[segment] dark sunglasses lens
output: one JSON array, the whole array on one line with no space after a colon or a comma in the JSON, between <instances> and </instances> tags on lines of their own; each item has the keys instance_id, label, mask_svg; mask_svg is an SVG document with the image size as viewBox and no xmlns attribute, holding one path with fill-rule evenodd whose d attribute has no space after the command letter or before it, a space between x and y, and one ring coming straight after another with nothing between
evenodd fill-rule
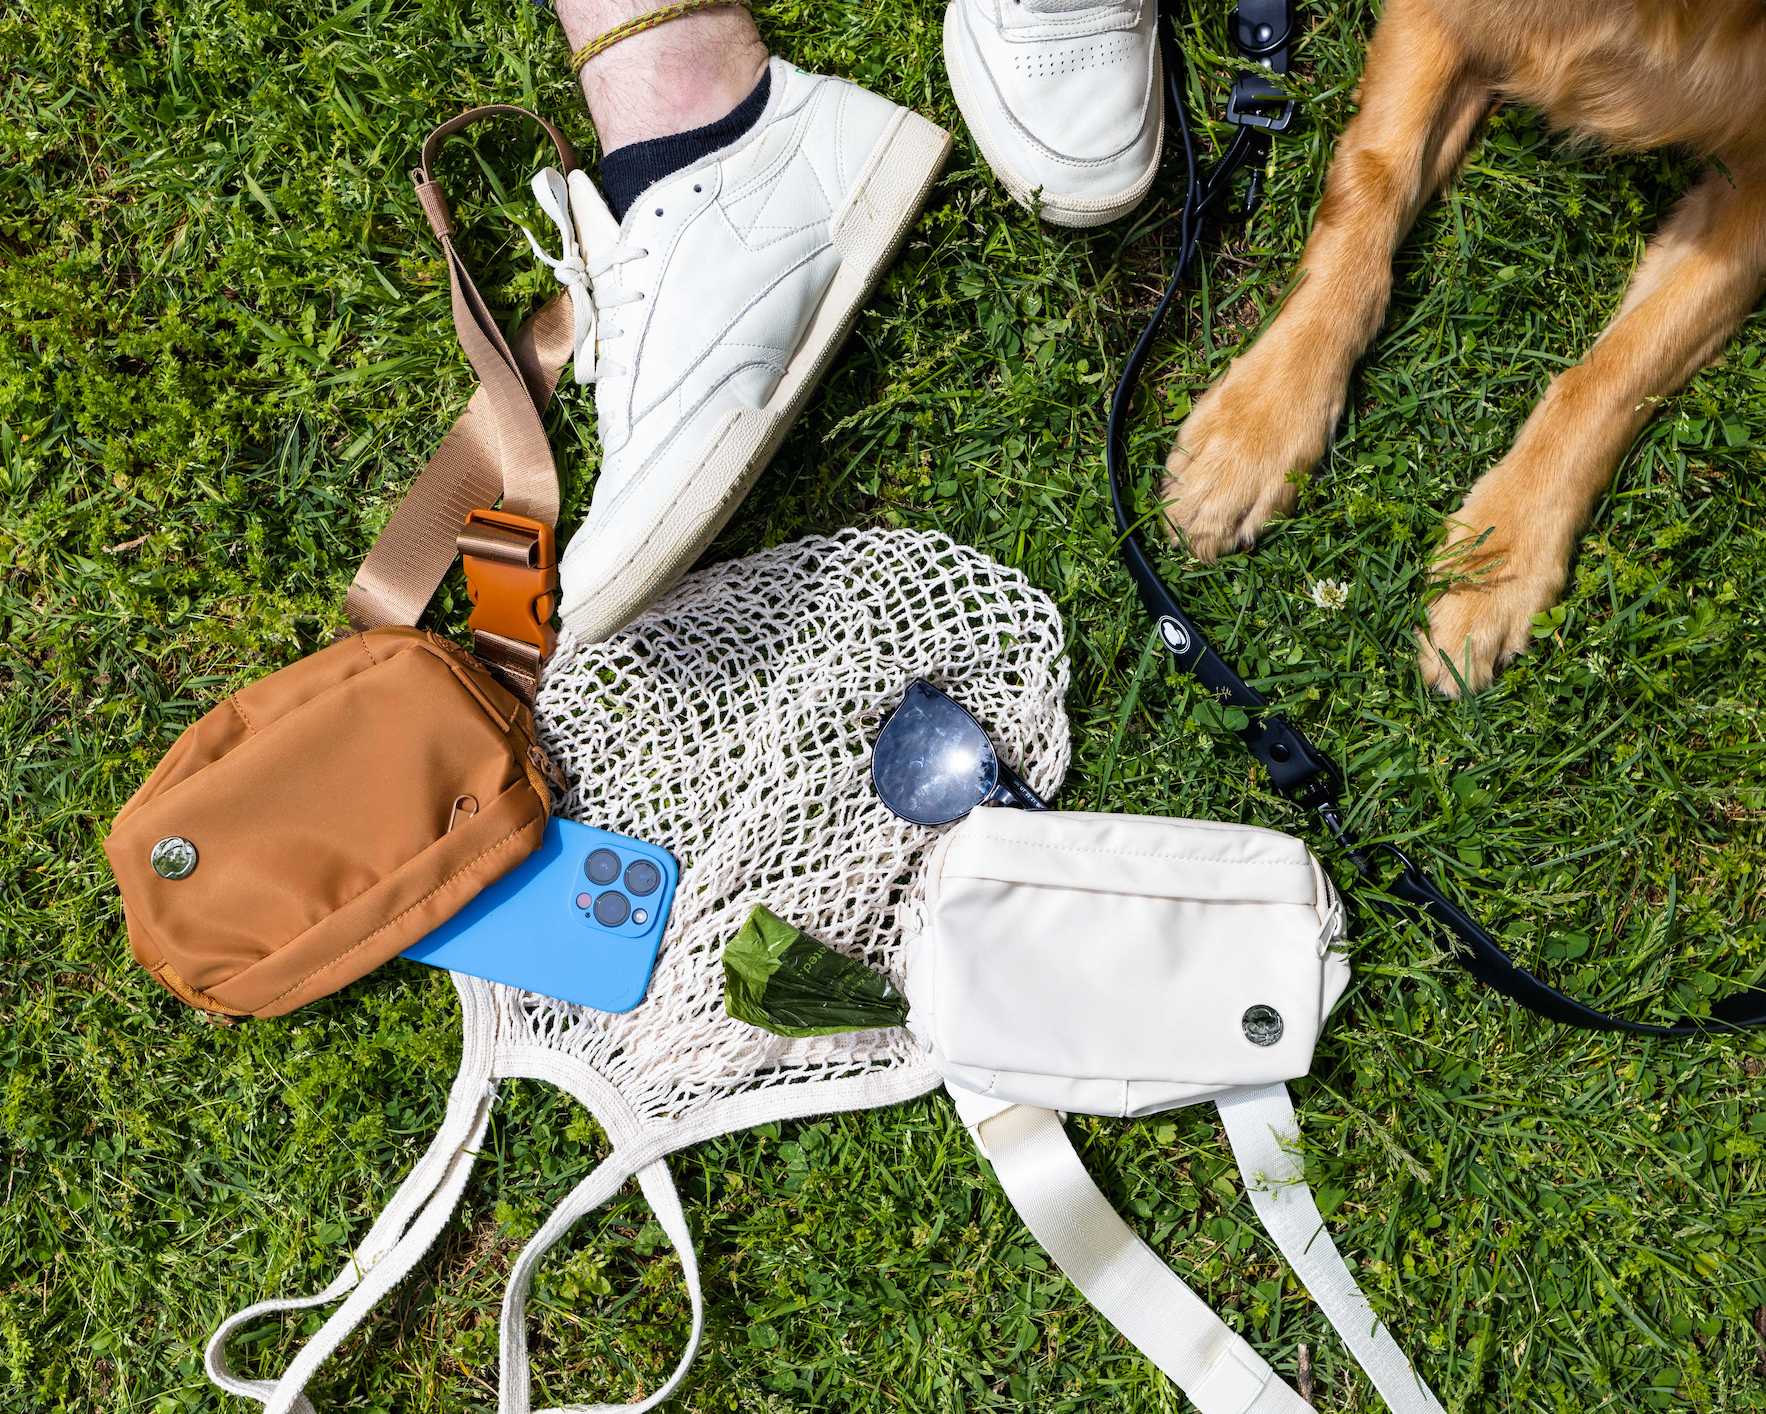
<instances>
[{"instance_id":1,"label":"dark sunglasses lens","mask_svg":"<svg viewBox=\"0 0 1766 1414\"><path fill-rule=\"evenodd\" d=\"M893 813L916 824L935 825L959 819L986 799L998 784L999 768L994 749L985 732L964 709L925 682L917 680L909 688L901 705L882 727L873 751L873 778L879 797Z\"/></svg>"}]
</instances>

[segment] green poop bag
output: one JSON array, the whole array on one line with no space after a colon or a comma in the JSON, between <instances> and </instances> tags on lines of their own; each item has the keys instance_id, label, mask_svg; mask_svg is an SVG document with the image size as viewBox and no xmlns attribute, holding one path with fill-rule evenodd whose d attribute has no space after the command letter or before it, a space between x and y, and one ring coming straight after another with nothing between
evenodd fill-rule
<instances>
[{"instance_id":1,"label":"green poop bag","mask_svg":"<svg viewBox=\"0 0 1766 1414\"><path fill-rule=\"evenodd\" d=\"M903 1025L908 1011L908 1001L883 974L836 951L759 905L727 945L724 954L725 1009L731 1016L779 1036L800 1038Z\"/></svg>"}]
</instances>

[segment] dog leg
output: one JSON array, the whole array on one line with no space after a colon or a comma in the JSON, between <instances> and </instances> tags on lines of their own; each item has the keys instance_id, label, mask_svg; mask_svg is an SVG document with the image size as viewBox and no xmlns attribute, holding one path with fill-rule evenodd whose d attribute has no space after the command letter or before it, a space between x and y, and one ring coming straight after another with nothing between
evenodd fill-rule
<instances>
[{"instance_id":1,"label":"dog leg","mask_svg":"<svg viewBox=\"0 0 1766 1414\"><path fill-rule=\"evenodd\" d=\"M1323 200L1301 258L1302 278L1272 326L1199 401L1178 432L1164 489L1168 522L1187 537L1192 552L1205 559L1249 545L1264 522L1291 509L1296 492L1289 474L1309 470L1323 454L1342 405L1354 362L1378 330L1390 294L1392 256L1424 201L1450 176L1490 102L1488 81L1479 77L1426 0L1391 0L1370 44L1361 91L1362 110L1349 124L1330 168Z\"/></svg>"},{"instance_id":2,"label":"dog leg","mask_svg":"<svg viewBox=\"0 0 1766 1414\"><path fill-rule=\"evenodd\" d=\"M1714 167L1683 197L1640 263L1619 311L1582 362L1554 379L1507 454L1477 481L1459 511L1448 519L1448 537L1434 568L1440 578L1467 576L1434 601L1419 641L1424 679L1451 697L1460 691L1446 656L1471 691L1487 687L1499 667L1530 646L1530 619L1558 600L1576 542L1622 457L1662 397L1674 392L1718 356L1766 288L1766 160L1752 156L1728 162L1733 181Z\"/></svg>"}]
</instances>

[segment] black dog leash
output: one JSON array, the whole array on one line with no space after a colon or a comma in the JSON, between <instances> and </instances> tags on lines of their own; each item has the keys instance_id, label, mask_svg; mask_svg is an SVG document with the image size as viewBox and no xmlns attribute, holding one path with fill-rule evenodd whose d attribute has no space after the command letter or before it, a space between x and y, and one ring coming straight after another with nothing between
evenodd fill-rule
<instances>
[{"instance_id":1,"label":"black dog leash","mask_svg":"<svg viewBox=\"0 0 1766 1414\"><path fill-rule=\"evenodd\" d=\"M1124 432L1133 393L1160 327L1194 257L1205 218L1231 223L1248 218L1260 200L1260 170L1270 154L1270 135L1288 129L1295 107L1271 78L1287 72L1294 27L1293 0L1241 0L1228 23L1241 57L1251 64L1235 81L1225 118L1238 129L1220 163L1199 180L1183 94L1183 57L1169 12L1159 30L1168 96L1181 136L1188 171L1176 270L1126 364L1112 400L1106 434L1105 463L1122 555L1143 602L1178 667L1193 674L1220 703L1239 708L1250 720L1238 734L1268 773L1274 790L1318 816L1348 854L1362 879L1373 881L1374 855L1384 855L1399 866L1395 879L1378 887L1399 904L1381 903L1386 911L1412 919L1426 916L1450 931L1455 958L1478 980L1546 1019L1589 1029L1675 1037L1766 1025L1766 988L1750 987L1713 1002L1709 1018L1687 1017L1672 1026L1638 1023L1600 1011L1551 987L1518 965L1481 924L1453 902L1424 870L1391 843L1364 844L1344 822L1339 805L1343 776L1336 765L1221 658L1157 573L1134 531L1121 490ZM1236 211L1220 210L1235 175L1247 166L1253 170L1245 205Z\"/></svg>"}]
</instances>

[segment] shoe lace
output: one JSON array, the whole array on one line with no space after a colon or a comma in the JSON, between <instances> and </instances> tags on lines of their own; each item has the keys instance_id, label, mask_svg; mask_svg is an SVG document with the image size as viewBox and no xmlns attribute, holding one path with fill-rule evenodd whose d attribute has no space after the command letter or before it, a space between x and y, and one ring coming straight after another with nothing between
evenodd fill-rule
<instances>
[{"instance_id":1,"label":"shoe lace","mask_svg":"<svg viewBox=\"0 0 1766 1414\"><path fill-rule=\"evenodd\" d=\"M591 286L615 266L648 256L648 249L621 244L602 253L587 263L587 273ZM591 378L616 377L629 372L625 365L609 363L605 356L606 345L624 335L624 329L609 327L603 318L596 341ZM641 301L645 298L644 291L635 289L604 290L597 297L597 308L602 311ZM580 376L581 349L578 345L579 382L590 381Z\"/></svg>"},{"instance_id":2,"label":"shoe lace","mask_svg":"<svg viewBox=\"0 0 1766 1414\"><path fill-rule=\"evenodd\" d=\"M647 250L622 243L588 257L579 245L570 214L566 181L556 168L547 167L533 177L532 190L543 212L553 221L561 237L561 256L555 259L547 253L526 225L520 226L537 258L546 265L571 296L573 315L573 346L575 379L579 385L626 373L625 367L608 363L602 356L605 345L623 335L624 330L607 327L602 312L644 299L642 290L603 290L597 298L596 282L617 266L647 256Z\"/></svg>"}]
</instances>

